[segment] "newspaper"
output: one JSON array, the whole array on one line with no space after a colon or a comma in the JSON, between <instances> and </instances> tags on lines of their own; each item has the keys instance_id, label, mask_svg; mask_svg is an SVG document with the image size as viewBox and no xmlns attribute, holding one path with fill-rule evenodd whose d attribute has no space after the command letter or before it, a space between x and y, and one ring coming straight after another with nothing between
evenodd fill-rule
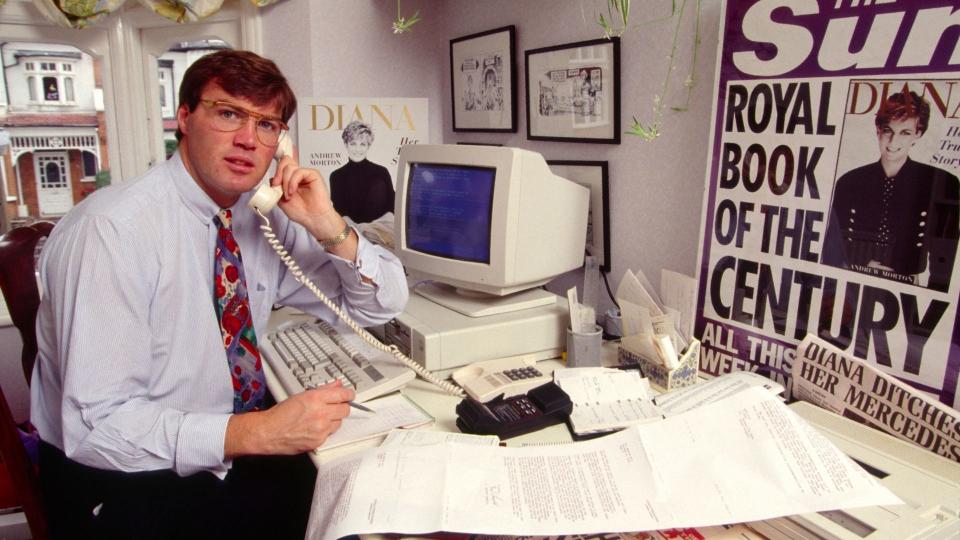
<instances>
[{"instance_id":1,"label":"newspaper","mask_svg":"<svg viewBox=\"0 0 960 540\"><path fill-rule=\"evenodd\" d=\"M952 460L960 462L960 412L928 397L917 390L884 373L867 363L852 357L812 334L808 334L798 347L793 367L793 394L795 398L805 400L841 415L881 430Z\"/></svg>"},{"instance_id":2,"label":"newspaper","mask_svg":"<svg viewBox=\"0 0 960 540\"><path fill-rule=\"evenodd\" d=\"M700 371L708 376L742 370L762 372L787 387L797 344L809 333L828 339L846 353L924 391L946 405L960 408L960 336L955 330L960 320L960 259L958 253L958 192L960 188L960 84L955 27L959 14L956 0L853 2L834 0L737 0L723 3L714 89L714 108L702 219L696 337L703 343Z\"/></svg>"}]
</instances>

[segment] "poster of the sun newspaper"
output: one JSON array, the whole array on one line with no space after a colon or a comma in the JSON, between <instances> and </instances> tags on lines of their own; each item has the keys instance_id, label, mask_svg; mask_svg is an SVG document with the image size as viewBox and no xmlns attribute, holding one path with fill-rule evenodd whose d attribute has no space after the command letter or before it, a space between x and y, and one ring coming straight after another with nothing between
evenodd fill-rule
<instances>
[{"instance_id":1,"label":"poster of the sun newspaper","mask_svg":"<svg viewBox=\"0 0 960 540\"><path fill-rule=\"evenodd\" d=\"M957 323L960 280L957 257L960 160L960 12L955 0L895 0L868 2L849 0L740 0L723 6L699 258L699 305L696 332L702 343L701 370L710 375L742 370L763 372L787 387L798 343L809 333L947 405L957 407L960 364L960 328Z\"/></svg>"}]
</instances>

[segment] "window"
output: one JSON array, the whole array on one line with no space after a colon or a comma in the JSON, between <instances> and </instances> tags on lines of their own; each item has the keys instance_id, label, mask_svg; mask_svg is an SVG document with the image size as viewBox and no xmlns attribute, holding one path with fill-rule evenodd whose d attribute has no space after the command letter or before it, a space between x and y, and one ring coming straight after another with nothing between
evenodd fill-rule
<instances>
[{"instance_id":1,"label":"window","mask_svg":"<svg viewBox=\"0 0 960 540\"><path fill-rule=\"evenodd\" d=\"M82 152L83 164L83 173L84 177L95 177L98 171L96 156L91 152L86 151Z\"/></svg>"},{"instance_id":2,"label":"window","mask_svg":"<svg viewBox=\"0 0 960 540\"><path fill-rule=\"evenodd\" d=\"M168 119L175 117L175 107L173 81L173 69L174 63L172 60L160 59L158 69L159 94L162 117Z\"/></svg>"},{"instance_id":3,"label":"window","mask_svg":"<svg viewBox=\"0 0 960 540\"><path fill-rule=\"evenodd\" d=\"M66 161L63 156L58 155L48 156L42 155L37 158L40 165L40 183L41 189L50 189L63 188L67 187L67 181L64 172L66 165Z\"/></svg>"},{"instance_id":4,"label":"window","mask_svg":"<svg viewBox=\"0 0 960 540\"><path fill-rule=\"evenodd\" d=\"M42 78L43 86L43 95L45 101L60 101L60 96L58 80L56 77L51 77L47 76Z\"/></svg>"},{"instance_id":5,"label":"window","mask_svg":"<svg viewBox=\"0 0 960 540\"><path fill-rule=\"evenodd\" d=\"M24 67L28 74L27 78L29 101L34 102L73 104L76 100L74 82L74 65L70 63L44 62L37 63L33 62L25 62ZM31 75L31 71L36 74L38 65L41 76ZM43 87L38 87L39 83Z\"/></svg>"}]
</instances>

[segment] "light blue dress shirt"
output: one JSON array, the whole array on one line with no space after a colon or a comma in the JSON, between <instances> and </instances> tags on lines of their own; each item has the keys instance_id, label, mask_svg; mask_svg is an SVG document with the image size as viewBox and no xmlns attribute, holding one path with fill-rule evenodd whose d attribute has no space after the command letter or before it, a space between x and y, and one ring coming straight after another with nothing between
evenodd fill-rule
<instances>
[{"instance_id":1,"label":"light blue dress shirt","mask_svg":"<svg viewBox=\"0 0 960 540\"><path fill-rule=\"evenodd\" d=\"M31 417L43 440L62 449L69 458L93 467L125 471L171 469L183 476L206 470L223 477L231 465L224 457L225 431L233 406L233 391L219 326L213 307L213 255L217 227L213 220L219 209L186 171L179 153L140 177L96 192L61 220L45 245L40 265L43 298L37 320L39 352L31 385ZM361 237L356 263L327 254L304 228L292 222L277 208L268 215L276 234L310 279L362 326L384 323L404 308L408 294L402 266L393 254ZM313 294L294 279L261 234L259 217L245 206L250 194L245 194L233 208L233 232L241 248L255 330L263 339L273 303L295 307L330 321L335 317ZM377 285L362 283L361 273Z\"/></svg>"}]
</instances>

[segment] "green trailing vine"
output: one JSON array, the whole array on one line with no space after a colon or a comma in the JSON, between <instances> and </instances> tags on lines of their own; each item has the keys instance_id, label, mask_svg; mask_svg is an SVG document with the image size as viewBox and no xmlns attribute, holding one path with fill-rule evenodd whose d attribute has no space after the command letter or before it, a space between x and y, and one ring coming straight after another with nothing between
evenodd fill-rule
<instances>
[{"instance_id":1,"label":"green trailing vine","mask_svg":"<svg viewBox=\"0 0 960 540\"><path fill-rule=\"evenodd\" d=\"M665 103L670 85L670 81L675 70L675 60L679 41L680 27L688 0L679 0L679 9L677 0L672 0L672 7L670 17L675 18L675 23L670 52L668 56L668 64L660 92L653 99L653 120L648 123L641 122L637 117L633 115L633 123L626 134L638 136L647 141L657 138L661 133ZM695 84L694 74L700 42L700 30L701 0L696 0L696 15L693 47L689 71L683 84L687 95L682 105L670 106L671 110L680 112L688 110L693 88Z\"/></svg>"},{"instance_id":2,"label":"green trailing vine","mask_svg":"<svg viewBox=\"0 0 960 540\"><path fill-rule=\"evenodd\" d=\"M598 24L604 29L604 36L608 39L612 37L619 37L625 32L628 26L631 0L607 0L607 17L601 12L598 17Z\"/></svg>"},{"instance_id":3,"label":"green trailing vine","mask_svg":"<svg viewBox=\"0 0 960 540\"><path fill-rule=\"evenodd\" d=\"M402 34L410 31L415 24L421 20L419 9L413 15L408 18L404 17L401 13L400 0L397 0L397 17L394 21L392 27L394 34Z\"/></svg>"}]
</instances>

